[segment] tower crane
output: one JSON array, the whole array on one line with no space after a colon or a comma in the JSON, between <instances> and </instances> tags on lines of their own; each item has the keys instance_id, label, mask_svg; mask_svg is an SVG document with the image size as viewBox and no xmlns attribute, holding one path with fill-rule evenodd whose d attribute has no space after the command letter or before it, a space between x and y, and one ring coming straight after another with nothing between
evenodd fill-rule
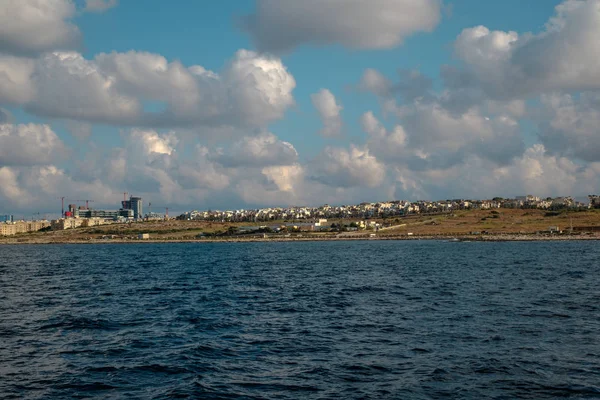
<instances>
[{"instance_id":1,"label":"tower crane","mask_svg":"<svg viewBox=\"0 0 600 400\"><path fill-rule=\"evenodd\" d=\"M164 206L154 206L160 208L164 208L165 210L165 219L168 219L168 215L169 207ZM148 214L151 214L152 212L152 204L150 201L148 204Z\"/></svg>"},{"instance_id":2,"label":"tower crane","mask_svg":"<svg viewBox=\"0 0 600 400\"><path fill-rule=\"evenodd\" d=\"M61 218L64 217L64 212L65 214L64 207L64 200L68 197L63 196L61 197L57 197L57 199L61 199Z\"/></svg>"},{"instance_id":3,"label":"tower crane","mask_svg":"<svg viewBox=\"0 0 600 400\"><path fill-rule=\"evenodd\" d=\"M87 200L71 200L75 202L79 202L81 203L85 202L85 206L86 210L89 210L89 204L90 202L94 202L96 200L85 199Z\"/></svg>"}]
</instances>

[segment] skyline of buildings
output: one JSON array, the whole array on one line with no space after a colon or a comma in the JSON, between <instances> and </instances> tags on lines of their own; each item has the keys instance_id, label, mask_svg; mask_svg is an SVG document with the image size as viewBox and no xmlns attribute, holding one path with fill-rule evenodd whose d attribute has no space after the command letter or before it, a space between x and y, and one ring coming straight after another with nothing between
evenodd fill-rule
<instances>
[{"instance_id":1,"label":"skyline of buildings","mask_svg":"<svg viewBox=\"0 0 600 400\"><path fill-rule=\"evenodd\" d=\"M175 219L186 220L203 220L221 222L260 222L272 220L316 220L324 218L344 218L348 219L365 218L384 218L417 214L429 214L453 212L457 210L480 209L519 208L551 210L600 208L600 195L589 195L587 203L577 201L571 197L542 198L532 195L524 195L513 198L496 197L490 200L454 199L431 201L426 200L412 201L398 200L378 202L365 202L358 204L333 206L326 204L316 207L270 207L254 209L189 211L181 213ZM107 210L88 208L70 203L63 217L49 221L45 219L28 221L22 220L15 221L12 214L0 215L0 235L5 236L37 231L49 227L53 230L60 230L96 226L115 223L123 223L131 221L168 219L168 214L162 215L150 212L143 215L143 198L130 195L130 199L121 201L122 208L118 210Z\"/></svg>"}]
</instances>

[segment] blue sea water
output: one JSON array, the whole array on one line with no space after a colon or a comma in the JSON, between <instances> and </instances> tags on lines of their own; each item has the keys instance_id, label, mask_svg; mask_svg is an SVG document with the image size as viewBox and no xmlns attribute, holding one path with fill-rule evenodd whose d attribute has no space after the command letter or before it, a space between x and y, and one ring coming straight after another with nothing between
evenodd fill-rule
<instances>
[{"instance_id":1,"label":"blue sea water","mask_svg":"<svg viewBox=\"0 0 600 400\"><path fill-rule=\"evenodd\" d=\"M348 242L58 245L0 247L0 398L70 399L74 398L155 399L171 398L242 399L348 399L371 398L414 399L483 399L600 398L600 250L597 242L453 243L438 241L354 241Z\"/></svg>"}]
</instances>

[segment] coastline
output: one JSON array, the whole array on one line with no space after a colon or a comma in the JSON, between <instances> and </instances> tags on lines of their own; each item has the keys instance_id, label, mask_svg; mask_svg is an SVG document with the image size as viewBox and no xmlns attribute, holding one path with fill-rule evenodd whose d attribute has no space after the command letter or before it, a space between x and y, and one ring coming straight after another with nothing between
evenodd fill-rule
<instances>
[{"instance_id":1,"label":"coastline","mask_svg":"<svg viewBox=\"0 0 600 400\"><path fill-rule=\"evenodd\" d=\"M4 240L0 241L0 245L20 245L85 244L93 245L98 244L138 244L181 243L257 243L280 242L307 242L330 241L435 241L470 242L537 242L560 241L577 241L600 240L600 235L553 235L499 234L473 237L460 235L430 235L408 236L384 236L368 237L364 236L318 237L278 237L274 236L265 238L257 237L245 238L239 237L192 239L140 239L136 240L126 239L95 239L85 240L81 239L69 240L45 240L38 238Z\"/></svg>"}]
</instances>

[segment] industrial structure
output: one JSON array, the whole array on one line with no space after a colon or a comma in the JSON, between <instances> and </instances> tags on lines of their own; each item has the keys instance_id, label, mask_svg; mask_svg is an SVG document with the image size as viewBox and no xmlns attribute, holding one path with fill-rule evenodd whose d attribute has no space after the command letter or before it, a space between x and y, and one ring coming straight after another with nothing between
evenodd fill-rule
<instances>
[{"instance_id":1,"label":"industrial structure","mask_svg":"<svg viewBox=\"0 0 600 400\"><path fill-rule=\"evenodd\" d=\"M72 199L65 196L58 197L61 201L61 218L50 221L47 220L47 214L44 214L44 220L38 219L30 221L15 221L13 215L0 215L0 236L13 235L29 232L34 232L42 229L49 228L53 230L59 230L72 229L80 227L89 227L107 224L129 222L143 220L159 220L168 218L168 208L165 206L165 216L150 212L145 217L143 213L143 200L141 197L131 196L127 199L127 193L124 193L124 198L121 202L121 208L114 210L107 210L90 208L90 204L96 201L91 199L79 200ZM43 213L37 212L32 215L40 217ZM65 201L67 201L67 208L65 211ZM83 203L86 205L79 205L76 203ZM151 203L148 204L150 211Z\"/></svg>"},{"instance_id":2,"label":"industrial structure","mask_svg":"<svg viewBox=\"0 0 600 400\"><path fill-rule=\"evenodd\" d=\"M129 200L123 200L122 203L122 209L125 210L133 210L133 218L135 219L139 219L143 218L143 214L142 199L141 197L137 197L131 196Z\"/></svg>"},{"instance_id":3,"label":"industrial structure","mask_svg":"<svg viewBox=\"0 0 600 400\"><path fill-rule=\"evenodd\" d=\"M107 210L93 209L89 207L89 204L95 201L91 199L79 200L69 200L73 203L68 204L68 208L66 212L64 209L64 201L68 198L63 196L58 198L61 199L61 216L64 218L101 218L118 220L122 218L127 219L142 219L143 217L142 198L131 196L129 200L124 199L121 203L122 207L117 210ZM79 206L74 203L85 203L85 206ZM124 193L125 197L128 193Z\"/></svg>"}]
</instances>

